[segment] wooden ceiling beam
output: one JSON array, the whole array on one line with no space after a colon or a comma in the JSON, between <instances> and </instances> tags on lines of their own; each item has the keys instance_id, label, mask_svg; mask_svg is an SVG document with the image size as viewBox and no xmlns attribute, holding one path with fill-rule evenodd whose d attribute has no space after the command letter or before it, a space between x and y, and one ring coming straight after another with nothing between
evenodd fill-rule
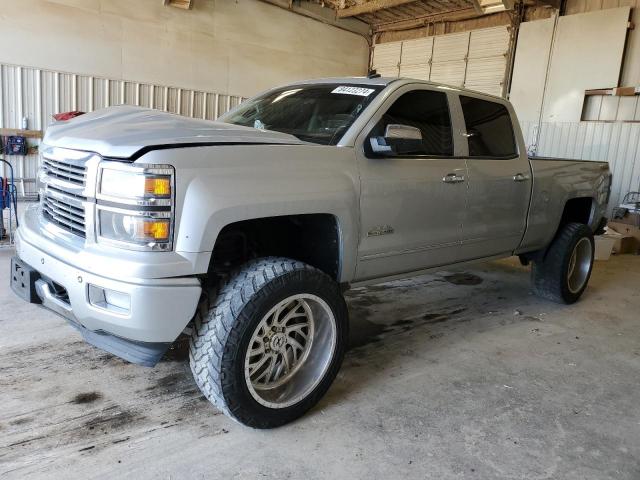
<instances>
[{"instance_id":1,"label":"wooden ceiling beam","mask_svg":"<svg viewBox=\"0 0 640 480\"><path fill-rule=\"evenodd\" d=\"M163 3L166 6L171 6L187 10L191 9L193 6L193 0L164 0Z\"/></svg>"},{"instance_id":2,"label":"wooden ceiling beam","mask_svg":"<svg viewBox=\"0 0 640 480\"><path fill-rule=\"evenodd\" d=\"M369 0L369 1L341 9L337 10L337 16L340 18L350 17L374 12L414 2L417 0Z\"/></svg>"},{"instance_id":3,"label":"wooden ceiling beam","mask_svg":"<svg viewBox=\"0 0 640 480\"><path fill-rule=\"evenodd\" d=\"M435 14L427 15L408 20L402 20L394 22L381 23L374 26L374 33L381 33L387 31L408 30L423 27L428 24L438 22L452 22L466 20L479 17L479 16L476 10L473 7Z\"/></svg>"},{"instance_id":4,"label":"wooden ceiling beam","mask_svg":"<svg viewBox=\"0 0 640 480\"><path fill-rule=\"evenodd\" d=\"M556 9L560 9L561 5L561 0L538 0L536 3L542 6L545 6L550 7Z\"/></svg>"}]
</instances>

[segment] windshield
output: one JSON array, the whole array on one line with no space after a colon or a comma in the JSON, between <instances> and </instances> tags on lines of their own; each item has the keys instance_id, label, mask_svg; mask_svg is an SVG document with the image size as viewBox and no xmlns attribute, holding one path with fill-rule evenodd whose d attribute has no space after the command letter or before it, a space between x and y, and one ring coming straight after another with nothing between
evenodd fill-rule
<instances>
[{"instance_id":1,"label":"windshield","mask_svg":"<svg viewBox=\"0 0 640 480\"><path fill-rule=\"evenodd\" d=\"M325 145L335 145L363 110L384 87L373 85L349 85L325 84L282 88L271 91L242 103L237 109L219 119L223 122L291 134L302 140Z\"/></svg>"}]
</instances>

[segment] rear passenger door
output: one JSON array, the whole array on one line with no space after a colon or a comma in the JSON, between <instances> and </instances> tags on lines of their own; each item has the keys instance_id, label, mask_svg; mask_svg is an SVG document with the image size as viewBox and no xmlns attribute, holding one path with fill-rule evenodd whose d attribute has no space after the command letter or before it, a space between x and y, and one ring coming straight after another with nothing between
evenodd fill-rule
<instances>
[{"instance_id":1,"label":"rear passenger door","mask_svg":"<svg viewBox=\"0 0 640 480\"><path fill-rule=\"evenodd\" d=\"M460 127L460 136L466 140L468 202L463 223L461 254L462 260L467 260L495 255L510 254L519 244L524 233L531 190L531 175L530 164L523 145L519 145L516 134L519 130L510 106L507 102L485 98L471 94L459 94L458 115Z\"/></svg>"},{"instance_id":2,"label":"rear passenger door","mask_svg":"<svg viewBox=\"0 0 640 480\"><path fill-rule=\"evenodd\" d=\"M446 90L427 86L406 85L393 92L371 119L356 141L356 152L361 182L361 195L360 204L361 222L356 279L361 280L404 273L456 262L459 255L460 239L467 187L465 183L466 173L465 158L455 158L454 143L458 142L453 133L450 100L454 95ZM390 155L377 154L372 151L371 140L384 136L388 125L400 125L420 130L422 138L414 151Z\"/></svg>"}]
</instances>

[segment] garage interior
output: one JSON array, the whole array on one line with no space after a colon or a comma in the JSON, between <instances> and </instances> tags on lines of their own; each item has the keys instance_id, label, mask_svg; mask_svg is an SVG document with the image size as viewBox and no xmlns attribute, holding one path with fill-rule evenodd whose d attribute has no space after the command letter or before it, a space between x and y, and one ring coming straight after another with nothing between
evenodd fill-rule
<instances>
[{"instance_id":1,"label":"garage interior","mask_svg":"<svg viewBox=\"0 0 640 480\"><path fill-rule=\"evenodd\" d=\"M640 335L637 312L640 307L640 206L630 193L640 191L640 15L636 0L179 0L25 0L3 3L0 24L0 135L3 147L0 177L12 182L17 209L3 192L1 206L0 287L0 475L4 478L108 478L132 475L141 478L323 478L640 479ZM575 305L557 305L531 295L528 269L515 257L351 290L346 294L350 318L350 346L337 379L321 403L298 421L276 430L254 431L231 421L208 404L191 377L186 346L178 341L153 370L133 365L84 343L81 336L53 313L18 299L8 286L17 213L38 199L39 147L54 114L76 111L89 112L124 103L211 121L265 89L304 79L366 75L373 71L385 77L406 77L475 90L511 100L530 155L608 162L614 177L607 211L611 229L597 240L597 259L586 295ZM8 150L9 137L23 137L27 144L17 153Z\"/></svg>"}]
</instances>

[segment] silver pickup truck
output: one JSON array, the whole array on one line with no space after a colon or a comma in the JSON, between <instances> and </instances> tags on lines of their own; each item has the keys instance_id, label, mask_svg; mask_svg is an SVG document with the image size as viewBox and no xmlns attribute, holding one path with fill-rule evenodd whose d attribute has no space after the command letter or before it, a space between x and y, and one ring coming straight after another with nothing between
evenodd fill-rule
<instances>
[{"instance_id":1,"label":"silver pickup truck","mask_svg":"<svg viewBox=\"0 0 640 480\"><path fill-rule=\"evenodd\" d=\"M132 362L153 366L183 331L190 335L190 363L196 382L209 401L235 420L258 429L279 426L301 416L327 392L342 362L348 335L348 313L342 294L348 287L380 282L466 262L519 255L523 263L532 263L533 291L552 300L572 304L582 295L590 276L594 253L593 235L603 224L611 180L607 163L528 158L518 122L509 102L497 97L421 81L370 77L308 81L273 89L242 104L213 123L142 108L122 106L102 110L50 126L45 137L42 156L40 204L27 208L22 217L11 267L11 286L18 295L64 316L92 344Z\"/></svg>"}]
</instances>

